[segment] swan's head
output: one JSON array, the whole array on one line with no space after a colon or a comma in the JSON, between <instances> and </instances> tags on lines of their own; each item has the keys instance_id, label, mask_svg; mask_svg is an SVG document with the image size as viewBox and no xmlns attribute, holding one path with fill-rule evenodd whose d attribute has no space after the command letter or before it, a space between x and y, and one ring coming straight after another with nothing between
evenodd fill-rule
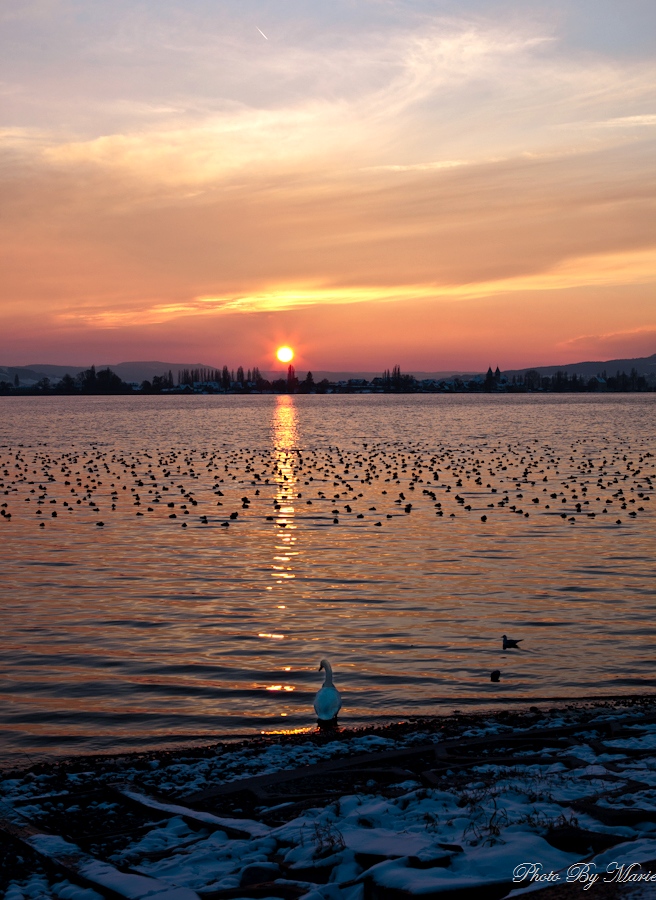
<instances>
[{"instance_id":1,"label":"swan's head","mask_svg":"<svg viewBox=\"0 0 656 900\"><path fill-rule=\"evenodd\" d=\"M319 670L317 671L325 670L328 672L332 672L332 668L330 663L325 659L320 660Z\"/></svg>"}]
</instances>

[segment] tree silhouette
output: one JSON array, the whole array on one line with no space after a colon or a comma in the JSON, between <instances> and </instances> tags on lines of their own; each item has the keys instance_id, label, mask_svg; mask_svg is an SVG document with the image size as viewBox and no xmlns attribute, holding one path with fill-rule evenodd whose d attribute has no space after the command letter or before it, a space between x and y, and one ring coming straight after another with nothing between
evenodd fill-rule
<instances>
[{"instance_id":1,"label":"tree silhouette","mask_svg":"<svg viewBox=\"0 0 656 900\"><path fill-rule=\"evenodd\" d=\"M75 381L70 374L66 373L55 387L54 389L56 393L68 394L72 394L76 392L76 386Z\"/></svg>"},{"instance_id":2,"label":"tree silhouette","mask_svg":"<svg viewBox=\"0 0 656 900\"><path fill-rule=\"evenodd\" d=\"M524 383L527 389L530 391L538 390L540 387L540 377L539 373L535 370L532 369L525 372L524 377Z\"/></svg>"}]
</instances>

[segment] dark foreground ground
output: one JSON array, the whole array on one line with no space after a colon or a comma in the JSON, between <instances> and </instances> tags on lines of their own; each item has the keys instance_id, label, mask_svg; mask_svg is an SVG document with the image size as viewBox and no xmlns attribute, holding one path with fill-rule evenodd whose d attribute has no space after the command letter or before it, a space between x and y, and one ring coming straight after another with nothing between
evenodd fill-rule
<instances>
[{"instance_id":1,"label":"dark foreground ground","mask_svg":"<svg viewBox=\"0 0 656 900\"><path fill-rule=\"evenodd\" d=\"M15 900L61 897L71 900L124 897L175 900L257 898L349 900L394 900L414 896L459 900L500 900L532 882L512 883L517 865L532 864L559 881L538 891L541 900L580 897L656 898L656 696L642 696L599 702L411 720L363 730L334 730L146 752L50 760L25 769L0 772L0 895ZM626 879L655 873L655 881L617 880L618 865Z\"/></svg>"}]
</instances>

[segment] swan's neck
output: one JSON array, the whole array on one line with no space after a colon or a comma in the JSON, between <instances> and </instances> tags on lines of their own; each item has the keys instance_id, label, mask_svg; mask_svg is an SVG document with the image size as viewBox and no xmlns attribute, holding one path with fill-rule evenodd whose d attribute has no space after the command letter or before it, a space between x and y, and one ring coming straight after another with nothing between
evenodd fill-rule
<instances>
[{"instance_id":1,"label":"swan's neck","mask_svg":"<svg viewBox=\"0 0 656 900\"><path fill-rule=\"evenodd\" d=\"M324 686L333 686L333 676L331 664L327 662L324 665L325 673L325 677Z\"/></svg>"}]
</instances>

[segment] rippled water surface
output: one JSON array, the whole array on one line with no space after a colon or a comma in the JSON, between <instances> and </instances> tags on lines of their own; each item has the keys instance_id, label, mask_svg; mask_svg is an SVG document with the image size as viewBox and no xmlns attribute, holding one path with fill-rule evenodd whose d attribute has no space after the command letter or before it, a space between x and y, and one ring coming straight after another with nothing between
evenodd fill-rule
<instances>
[{"instance_id":1,"label":"rippled water surface","mask_svg":"<svg viewBox=\"0 0 656 900\"><path fill-rule=\"evenodd\" d=\"M444 712L468 706L654 692L654 501L656 409L655 395L595 396L357 395L353 396L215 396L83 398L0 398L0 505L2 642L0 650L0 760L16 762L28 755L94 752L232 735L314 727L312 700L322 678L316 670L322 656L331 659L344 703L342 724ZM502 634L522 639L522 651L501 651ZM493 668L502 671L498 685L489 680Z\"/></svg>"}]
</instances>

